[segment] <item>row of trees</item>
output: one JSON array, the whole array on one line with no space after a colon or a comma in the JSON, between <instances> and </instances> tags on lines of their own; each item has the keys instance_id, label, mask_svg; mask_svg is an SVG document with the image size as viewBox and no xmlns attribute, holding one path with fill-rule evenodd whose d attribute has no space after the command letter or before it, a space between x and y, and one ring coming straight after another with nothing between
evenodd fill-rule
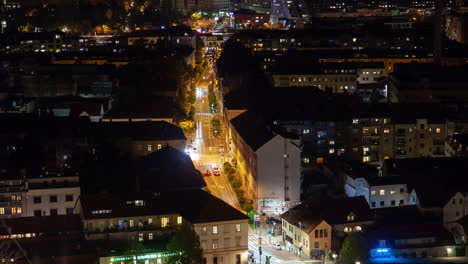
<instances>
[{"instance_id":1,"label":"row of trees","mask_svg":"<svg viewBox=\"0 0 468 264\"><path fill-rule=\"evenodd\" d=\"M244 190L242 190L242 182L238 177L236 174L236 170L235 169L229 162L225 162L223 165L223 172L225 173L230 184L242 209L246 212L250 212L254 209L251 203L246 200Z\"/></svg>"}]
</instances>

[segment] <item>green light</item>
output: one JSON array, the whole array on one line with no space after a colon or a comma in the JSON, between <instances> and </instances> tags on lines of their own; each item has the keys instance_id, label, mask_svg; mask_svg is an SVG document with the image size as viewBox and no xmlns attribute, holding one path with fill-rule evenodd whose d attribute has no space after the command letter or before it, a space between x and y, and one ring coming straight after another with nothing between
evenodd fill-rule
<instances>
[{"instance_id":1,"label":"green light","mask_svg":"<svg viewBox=\"0 0 468 264\"><path fill-rule=\"evenodd\" d=\"M181 253L149 253L151 254L137 255L132 256L112 257L110 260L110 262L119 262L133 260L148 260L153 259L164 258L179 255L181 255Z\"/></svg>"}]
</instances>

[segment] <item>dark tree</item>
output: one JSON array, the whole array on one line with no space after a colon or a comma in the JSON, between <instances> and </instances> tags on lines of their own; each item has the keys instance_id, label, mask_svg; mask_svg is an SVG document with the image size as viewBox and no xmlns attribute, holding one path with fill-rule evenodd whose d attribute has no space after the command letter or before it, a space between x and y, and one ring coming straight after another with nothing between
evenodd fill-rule
<instances>
[{"instance_id":1,"label":"dark tree","mask_svg":"<svg viewBox=\"0 0 468 264\"><path fill-rule=\"evenodd\" d=\"M193 264L198 264L203 262L203 252L200 246L199 238L193 228L189 226L185 226L174 233L168 244L166 248L167 252L172 253L177 253L177 255L173 256L168 259L168 263Z\"/></svg>"},{"instance_id":2,"label":"dark tree","mask_svg":"<svg viewBox=\"0 0 468 264\"><path fill-rule=\"evenodd\" d=\"M368 245L366 239L359 233L355 232L348 235L343 242L339 258L339 264L354 264L357 262L363 264L367 263L369 250Z\"/></svg>"}]
</instances>

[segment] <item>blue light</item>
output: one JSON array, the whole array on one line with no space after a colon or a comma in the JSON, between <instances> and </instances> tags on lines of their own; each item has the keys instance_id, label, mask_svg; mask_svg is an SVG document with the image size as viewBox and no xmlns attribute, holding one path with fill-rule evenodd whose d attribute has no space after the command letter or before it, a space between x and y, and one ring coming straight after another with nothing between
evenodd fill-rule
<instances>
[{"instance_id":1,"label":"blue light","mask_svg":"<svg viewBox=\"0 0 468 264\"><path fill-rule=\"evenodd\" d=\"M376 252L387 252L390 250L386 248L381 248L376 250L378 251Z\"/></svg>"}]
</instances>

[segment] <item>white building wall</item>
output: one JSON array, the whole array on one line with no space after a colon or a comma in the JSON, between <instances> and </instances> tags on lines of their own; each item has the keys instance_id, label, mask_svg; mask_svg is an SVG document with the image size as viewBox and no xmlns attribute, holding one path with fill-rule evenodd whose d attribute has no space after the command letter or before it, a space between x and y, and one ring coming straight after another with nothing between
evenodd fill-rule
<instances>
[{"instance_id":1,"label":"white building wall","mask_svg":"<svg viewBox=\"0 0 468 264\"><path fill-rule=\"evenodd\" d=\"M394 185L371 186L370 191L369 199L371 208L381 208L408 205L408 200L409 196L406 184L392 184ZM394 205L392 205L392 201L394 201ZM394 193L391 192L394 191Z\"/></svg>"},{"instance_id":2,"label":"white building wall","mask_svg":"<svg viewBox=\"0 0 468 264\"><path fill-rule=\"evenodd\" d=\"M272 139L256 151L257 161L257 186L258 208L262 211L275 214L281 214L289 205L293 205L300 201L301 158L300 140L293 140L285 138L278 134Z\"/></svg>"},{"instance_id":3,"label":"white building wall","mask_svg":"<svg viewBox=\"0 0 468 264\"><path fill-rule=\"evenodd\" d=\"M464 217L468 212L467 213L468 206L467 199L462 193L458 192L449 200L443 208L443 217L444 223L449 223L454 222Z\"/></svg>"},{"instance_id":4,"label":"white building wall","mask_svg":"<svg viewBox=\"0 0 468 264\"><path fill-rule=\"evenodd\" d=\"M73 209L76 202L80 194L80 187L69 187L65 188L58 188L36 189L30 189L27 193L26 216L34 216L34 210L41 210L43 215L49 216L52 209L57 209L57 214L62 215L66 214L66 209L69 208ZM73 195L73 201L66 201L66 195ZM50 202L50 196L57 196L57 202ZM34 203L34 197L41 197L41 203Z\"/></svg>"},{"instance_id":5,"label":"white building wall","mask_svg":"<svg viewBox=\"0 0 468 264\"><path fill-rule=\"evenodd\" d=\"M247 220L237 220L233 221L216 222L206 223L199 223L193 225L196 233L200 236L200 244L203 249L204 256L206 259L206 264L211 264L215 263L215 259L218 264L247 264L248 260L248 224ZM240 263L236 263L237 256L240 256ZM218 232L214 232L215 229Z\"/></svg>"}]
</instances>

